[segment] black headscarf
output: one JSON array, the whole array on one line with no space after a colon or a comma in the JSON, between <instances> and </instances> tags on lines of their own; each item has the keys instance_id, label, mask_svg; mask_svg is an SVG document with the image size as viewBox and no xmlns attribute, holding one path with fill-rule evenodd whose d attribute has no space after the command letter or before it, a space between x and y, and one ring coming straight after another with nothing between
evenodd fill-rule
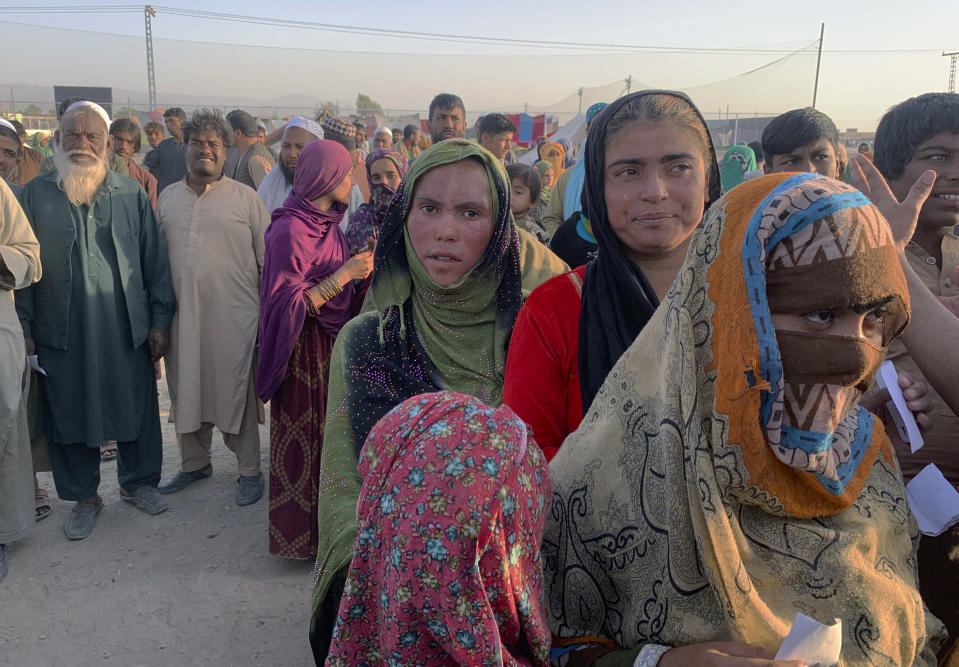
<instances>
[{"instance_id":1,"label":"black headscarf","mask_svg":"<svg viewBox=\"0 0 959 667\"><path fill-rule=\"evenodd\" d=\"M706 209L721 196L719 168L714 149L704 119L689 97L677 91L646 90L624 96L610 104L593 120L585 150L585 181L582 197L582 205L598 245L598 255L587 267L584 280L580 321L578 358L583 409L585 414L612 367L631 344L648 321L659 304L657 296L639 267L624 254L620 241L610 226L605 205L605 147L608 123L624 105L640 97L651 95L667 95L681 99L691 106L703 124L710 161L708 166L709 196Z\"/></svg>"}]
</instances>

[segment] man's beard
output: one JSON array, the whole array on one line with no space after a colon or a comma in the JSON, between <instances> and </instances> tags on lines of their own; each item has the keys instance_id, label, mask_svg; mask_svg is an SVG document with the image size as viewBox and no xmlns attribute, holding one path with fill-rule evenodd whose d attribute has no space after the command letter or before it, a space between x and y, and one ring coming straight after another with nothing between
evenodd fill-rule
<instances>
[{"instance_id":1,"label":"man's beard","mask_svg":"<svg viewBox=\"0 0 959 667\"><path fill-rule=\"evenodd\" d=\"M295 168L290 168L287 166L285 161L281 159L279 162L280 168L285 180L286 185L292 187L294 179Z\"/></svg>"},{"instance_id":2,"label":"man's beard","mask_svg":"<svg viewBox=\"0 0 959 667\"><path fill-rule=\"evenodd\" d=\"M79 150L67 151L61 149L54 152L53 159L55 168L58 173L58 185L71 203L77 206L84 205L91 205L96 193L106 176L108 168L107 162L102 157L88 151ZM86 155L95 158L94 162L76 163L70 158L74 155Z\"/></svg>"}]
</instances>

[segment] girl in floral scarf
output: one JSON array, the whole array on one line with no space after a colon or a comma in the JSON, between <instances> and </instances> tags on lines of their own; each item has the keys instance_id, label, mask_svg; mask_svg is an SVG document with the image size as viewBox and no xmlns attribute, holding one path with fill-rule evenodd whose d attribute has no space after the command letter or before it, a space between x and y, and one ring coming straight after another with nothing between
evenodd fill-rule
<instances>
[{"instance_id":1,"label":"girl in floral scarf","mask_svg":"<svg viewBox=\"0 0 959 667\"><path fill-rule=\"evenodd\" d=\"M549 639L542 602L543 583L539 549L550 486L544 457L522 421L506 405L493 409L472 397L447 391L409 398L382 418L371 431L359 459L359 471L364 480L357 509L358 532L327 662L331 667L394 664L406 667L491 664L546 667Z\"/></svg>"}]
</instances>

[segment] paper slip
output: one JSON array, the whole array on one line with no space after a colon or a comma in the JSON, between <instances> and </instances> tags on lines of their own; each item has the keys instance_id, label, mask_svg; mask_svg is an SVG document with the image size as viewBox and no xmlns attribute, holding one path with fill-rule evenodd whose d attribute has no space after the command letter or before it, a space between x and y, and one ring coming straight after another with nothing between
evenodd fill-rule
<instances>
[{"instance_id":1,"label":"paper slip","mask_svg":"<svg viewBox=\"0 0 959 667\"><path fill-rule=\"evenodd\" d=\"M838 663L842 642L842 620L837 618L833 625L826 626L798 612L792 626L781 647L775 657L776 660L799 660L804 662L810 667L832 667Z\"/></svg>"},{"instance_id":2,"label":"paper slip","mask_svg":"<svg viewBox=\"0 0 959 667\"><path fill-rule=\"evenodd\" d=\"M40 367L38 359L38 355L28 355L28 362L30 367L35 371L45 376L47 375L46 371Z\"/></svg>"},{"instance_id":3,"label":"paper slip","mask_svg":"<svg viewBox=\"0 0 959 667\"><path fill-rule=\"evenodd\" d=\"M892 399L885 404L898 428L900 436L904 442L910 443L911 452L915 453L923 446L924 442L913 414L908 408L898 381L898 375L892 361L885 361L881 366L876 379L877 384L880 389L887 388Z\"/></svg>"},{"instance_id":4,"label":"paper slip","mask_svg":"<svg viewBox=\"0 0 959 667\"><path fill-rule=\"evenodd\" d=\"M908 503L917 520L921 533L931 536L938 536L959 522L959 493L944 477L935 464L930 463L910 481L906 488Z\"/></svg>"}]
</instances>

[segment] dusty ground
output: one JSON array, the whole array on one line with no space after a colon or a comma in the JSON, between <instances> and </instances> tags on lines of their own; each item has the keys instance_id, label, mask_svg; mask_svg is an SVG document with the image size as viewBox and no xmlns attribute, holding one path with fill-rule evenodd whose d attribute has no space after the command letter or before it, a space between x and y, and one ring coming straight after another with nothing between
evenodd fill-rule
<instances>
[{"instance_id":1,"label":"dusty ground","mask_svg":"<svg viewBox=\"0 0 959 667\"><path fill-rule=\"evenodd\" d=\"M171 507L161 515L148 516L119 499L115 461L101 464L101 493L106 504L90 537L77 543L66 540L62 526L72 504L57 499L50 473L40 474L40 482L52 495L53 514L36 525L32 534L9 548L10 574L0 586L0 665L23 667L110 665L139 666L170 665L312 665L307 637L312 563L279 559L268 554L268 495L252 506L239 507L234 503L235 459L217 434L214 438L213 477L168 497ZM172 425L165 422L169 404L165 380L159 382L164 435L163 478L176 471L179 459ZM268 468L268 429L261 425L261 451L264 473Z\"/></svg>"}]
</instances>

